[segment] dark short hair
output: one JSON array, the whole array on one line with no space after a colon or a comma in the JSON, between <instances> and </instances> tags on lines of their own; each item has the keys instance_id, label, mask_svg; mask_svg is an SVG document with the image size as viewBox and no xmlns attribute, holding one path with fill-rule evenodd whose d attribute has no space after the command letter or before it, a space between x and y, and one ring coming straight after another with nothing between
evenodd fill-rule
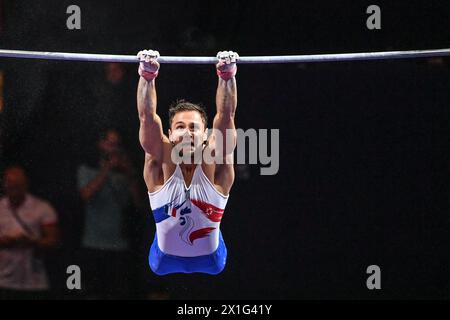
<instances>
[{"instance_id":1,"label":"dark short hair","mask_svg":"<svg viewBox=\"0 0 450 320\"><path fill-rule=\"evenodd\" d=\"M122 135L119 129L115 127L109 126L108 127L104 127L100 128L97 139L98 141L105 140L110 132L114 132L117 133L120 138L121 139L122 139Z\"/></svg>"},{"instance_id":2,"label":"dark short hair","mask_svg":"<svg viewBox=\"0 0 450 320\"><path fill-rule=\"evenodd\" d=\"M4 170L3 172L6 173L6 172L14 169L22 171L26 176L26 171L24 167L24 166L20 165L22 164L12 163L14 164L7 165Z\"/></svg>"},{"instance_id":3,"label":"dark short hair","mask_svg":"<svg viewBox=\"0 0 450 320\"><path fill-rule=\"evenodd\" d=\"M8 171L15 170L19 170L23 173L27 180L28 178L27 170L21 165L19 164L11 164L7 166L6 167L3 171L3 177L5 176Z\"/></svg>"},{"instance_id":4,"label":"dark short hair","mask_svg":"<svg viewBox=\"0 0 450 320\"><path fill-rule=\"evenodd\" d=\"M207 115L205 110L201 104L195 104L187 101L183 99L180 99L171 104L169 108L169 128L171 128L171 125L174 117L177 113L185 111L194 111L199 112L204 124L205 128L207 127Z\"/></svg>"}]
</instances>

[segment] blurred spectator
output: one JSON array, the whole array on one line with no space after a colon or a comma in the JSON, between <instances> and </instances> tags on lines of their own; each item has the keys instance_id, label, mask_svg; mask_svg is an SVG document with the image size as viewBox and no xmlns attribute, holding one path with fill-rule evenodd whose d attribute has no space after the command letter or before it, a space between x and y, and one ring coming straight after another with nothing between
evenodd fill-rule
<instances>
[{"instance_id":1,"label":"blurred spectator","mask_svg":"<svg viewBox=\"0 0 450 320\"><path fill-rule=\"evenodd\" d=\"M77 174L77 182L80 194L85 204L85 220L82 238L81 262L80 266L87 286L84 292L88 298L126 298L130 296L135 279L135 264L131 261L133 257L130 248L130 231L126 223L127 217L130 213L129 207L139 208L141 202L137 177L129 157L122 147L120 134L116 130L110 129L100 136L97 146L98 150L98 162L96 167L85 165L79 166Z\"/></svg>"},{"instance_id":2,"label":"blurred spectator","mask_svg":"<svg viewBox=\"0 0 450 320\"><path fill-rule=\"evenodd\" d=\"M108 63L106 64L105 65L105 74L107 82L114 86L120 85L123 82L125 74L125 70L122 64L116 63Z\"/></svg>"},{"instance_id":3,"label":"blurred spectator","mask_svg":"<svg viewBox=\"0 0 450 320\"><path fill-rule=\"evenodd\" d=\"M426 64L430 66L440 67L444 67L446 65L444 57L431 57L426 60Z\"/></svg>"},{"instance_id":4,"label":"blurred spectator","mask_svg":"<svg viewBox=\"0 0 450 320\"><path fill-rule=\"evenodd\" d=\"M204 31L200 28L196 26L189 26L180 34L178 47L181 55L186 53L186 51L200 55L208 55L216 49L216 40L214 36L210 33Z\"/></svg>"},{"instance_id":5,"label":"blurred spectator","mask_svg":"<svg viewBox=\"0 0 450 320\"><path fill-rule=\"evenodd\" d=\"M0 199L0 299L41 299L48 298L49 285L42 254L47 249L55 247L59 240L59 229L57 225L57 214L49 203L28 193L28 179L23 168L18 166L14 166L5 169L3 185L5 196Z\"/></svg>"},{"instance_id":6,"label":"blurred spectator","mask_svg":"<svg viewBox=\"0 0 450 320\"><path fill-rule=\"evenodd\" d=\"M131 78L127 76L127 70L123 64L117 63L107 63L103 65L101 78L93 77L90 81L90 87L93 99L89 104L87 112L89 119L89 124L96 135L101 129L111 127L116 128L123 134L123 138L133 137L133 140L125 140L126 146L131 146L130 141L135 142L135 137L138 133L138 129L136 125L138 123L137 114L128 111L135 108L135 83L131 82Z\"/></svg>"}]
</instances>

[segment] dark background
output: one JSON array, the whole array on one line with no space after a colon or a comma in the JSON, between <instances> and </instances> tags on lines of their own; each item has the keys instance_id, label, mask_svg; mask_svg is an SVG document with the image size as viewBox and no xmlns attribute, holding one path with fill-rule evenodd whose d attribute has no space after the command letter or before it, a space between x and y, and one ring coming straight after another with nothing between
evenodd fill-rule
<instances>
[{"instance_id":1,"label":"dark background","mask_svg":"<svg viewBox=\"0 0 450 320\"><path fill-rule=\"evenodd\" d=\"M230 254L226 268L219 276L193 275L175 275L158 278L147 267L147 253L155 232L150 207L133 215L135 255L140 280L136 290L144 294L153 290L164 290L174 299L270 299L449 298L448 166L450 74L449 61L445 59L403 60L276 65L240 65L237 77L239 94L237 126L244 129L280 128L280 170L276 176L259 176L259 165L250 165L250 180L238 172L221 228ZM450 7L447 1L326 1L271 2L267 1L15 1L1 1L1 47L10 49L121 54L134 54L145 47L159 50L162 55L196 55L213 56L220 50L235 50L242 56L329 53L450 48ZM4 109L1 114L1 167L18 162L26 166L32 181L32 192L51 201L59 213L64 236L63 246L48 260L54 293L61 298L73 296L65 289L66 267L73 263L72 255L78 247L82 225L82 206L77 195L75 177L77 166L90 157L98 128L105 111L100 107L103 67L101 63L0 59L0 67L4 74ZM178 97L207 105L210 117L214 116L216 80L214 66L162 65L158 83L158 106L167 130L165 110ZM135 92L138 78L135 65L126 65L127 81L117 92L117 98L109 110L121 128L138 169L142 167L143 155L138 143ZM366 288L366 268L374 263L382 269L382 290L370 291ZM72 4L81 6L82 30L71 31L66 28L66 7ZM366 8L372 4L380 5L382 14L382 30L366 29Z\"/></svg>"}]
</instances>

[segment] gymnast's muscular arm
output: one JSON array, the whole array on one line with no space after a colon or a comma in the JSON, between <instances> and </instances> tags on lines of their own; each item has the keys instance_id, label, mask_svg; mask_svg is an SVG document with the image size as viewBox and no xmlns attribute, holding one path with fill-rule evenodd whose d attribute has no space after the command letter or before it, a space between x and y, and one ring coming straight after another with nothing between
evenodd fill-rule
<instances>
[{"instance_id":1,"label":"gymnast's muscular arm","mask_svg":"<svg viewBox=\"0 0 450 320\"><path fill-rule=\"evenodd\" d=\"M235 76L237 69L236 61L239 57L237 53L230 51L224 51L217 54L219 61L216 66L219 77L216 95L216 102L217 112L214 118L213 125L213 136L216 129L221 132L222 143L217 142L218 137L214 136L215 146L224 146L220 148L215 148L215 154L223 160L223 164L216 164L214 176L214 183L222 188L223 194L228 194L231 189L234 179L233 152L236 146L236 131L234 119L237 106L237 86Z\"/></svg>"},{"instance_id":2,"label":"gymnast's muscular arm","mask_svg":"<svg viewBox=\"0 0 450 320\"><path fill-rule=\"evenodd\" d=\"M169 140L167 138L163 133L161 118L156 114L157 98L155 83L155 79L158 74L159 68L159 64L157 60L160 54L156 51L149 50L145 50L138 53L138 56L140 60L139 73L140 77L137 92L137 106L140 123L139 137L141 145L148 157L159 162L162 160L163 150L163 143Z\"/></svg>"},{"instance_id":3,"label":"gymnast's muscular arm","mask_svg":"<svg viewBox=\"0 0 450 320\"><path fill-rule=\"evenodd\" d=\"M170 144L169 139L164 135L160 117L156 113L157 97L156 93L155 80L158 74L159 66L157 59L159 55L158 51L145 50L138 53L140 62L138 71L140 76L137 92L137 102L138 114L140 122L139 138L141 145L145 152L145 160L143 173L147 188L151 192L156 191L157 186L164 183L164 179L162 167L162 163L164 158L164 151Z\"/></svg>"}]
</instances>

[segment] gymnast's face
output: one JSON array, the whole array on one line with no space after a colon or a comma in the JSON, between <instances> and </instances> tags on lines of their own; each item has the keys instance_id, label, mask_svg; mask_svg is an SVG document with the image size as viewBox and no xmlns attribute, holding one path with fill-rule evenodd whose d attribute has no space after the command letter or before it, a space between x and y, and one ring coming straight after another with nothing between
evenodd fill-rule
<instances>
[{"instance_id":1,"label":"gymnast's face","mask_svg":"<svg viewBox=\"0 0 450 320\"><path fill-rule=\"evenodd\" d=\"M182 155L190 154L193 155L195 151L200 149L203 147L203 143L207 138L207 129L199 112L195 111L182 111L175 114L172 121L171 127L169 130L169 139L174 145L182 144Z\"/></svg>"}]
</instances>

